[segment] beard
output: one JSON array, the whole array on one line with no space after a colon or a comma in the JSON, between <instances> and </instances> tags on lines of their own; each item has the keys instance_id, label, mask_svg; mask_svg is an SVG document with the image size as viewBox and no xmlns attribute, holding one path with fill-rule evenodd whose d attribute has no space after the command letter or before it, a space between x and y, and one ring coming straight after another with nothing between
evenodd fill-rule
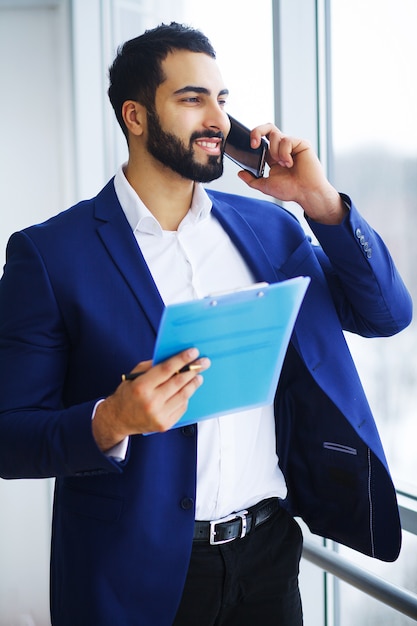
<instances>
[{"instance_id":1,"label":"beard","mask_svg":"<svg viewBox=\"0 0 417 626\"><path fill-rule=\"evenodd\" d=\"M147 147L150 154L156 159L182 177L196 182L207 183L212 181L222 176L223 168L224 136L222 132L216 132L208 130L201 132L196 132L191 135L188 147L174 134L164 131L161 125L156 111L147 111L148 132ZM218 156L209 156L206 164L199 163L195 158L193 144L196 139L201 137L210 138L214 137L223 139L221 154Z\"/></svg>"}]
</instances>

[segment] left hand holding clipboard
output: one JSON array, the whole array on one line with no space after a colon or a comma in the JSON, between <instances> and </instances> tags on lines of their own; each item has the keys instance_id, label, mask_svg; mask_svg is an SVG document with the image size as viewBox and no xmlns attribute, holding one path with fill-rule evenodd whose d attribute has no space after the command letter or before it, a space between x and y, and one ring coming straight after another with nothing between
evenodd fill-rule
<instances>
[{"instance_id":1,"label":"left hand holding clipboard","mask_svg":"<svg viewBox=\"0 0 417 626\"><path fill-rule=\"evenodd\" d=\"M108 450L130 435L165 431L171 428L181 417L186 412L189 399L204 381L200 374L210 366L209 358L199 358L198 350L192 348L183 351L159 364L152 367L152 361L145 361L138 364L122 381L113 394L98 405L92 425L96 443L102 451Z\"/></svg>"}]
</instances>

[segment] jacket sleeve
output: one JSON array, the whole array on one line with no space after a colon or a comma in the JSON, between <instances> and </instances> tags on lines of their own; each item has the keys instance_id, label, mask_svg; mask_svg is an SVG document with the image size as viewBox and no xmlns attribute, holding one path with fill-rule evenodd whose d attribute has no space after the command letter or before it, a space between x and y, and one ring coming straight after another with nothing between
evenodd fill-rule
<instances>
[{"instance_id":1,"label":"jacket sleeve","mask_svg":"<svg viewBox=\"0 0 417 626\"><path fill-rule=\"evenodd\" d=\"M91 418L96 399L68 408L63 407L62 394L68 363L69 339L41 256L29 237L24 232L11 236L7 250L7 260L0 287L0 475L4 478L39 478L53 476L99 473L120 470L117 464L103 455L96 445L92 435Z\"/></svg>"},{"instance_id":2,"label":"jacket sleeve","mask_svg":"<svg viewBox=\"0 0 417 626\"><path fill-rule=\"evenodd\" d=\"M381 238L364 219L347 197L343 197L350 203L350 210L342 224L335 226L324 225L308 220L309 225L321 245L316 247L316 254L327 278L343 329L368 337L389 336L398 333L410 324L412 317L412 301L409 293L397 270L390 254Z\"/></svg>"}]
</instances>

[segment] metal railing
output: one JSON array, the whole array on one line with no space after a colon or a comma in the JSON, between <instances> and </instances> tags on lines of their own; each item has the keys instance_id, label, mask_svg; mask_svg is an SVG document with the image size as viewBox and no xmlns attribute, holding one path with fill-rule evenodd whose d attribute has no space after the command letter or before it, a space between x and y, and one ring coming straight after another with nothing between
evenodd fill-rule
<instances>
[{"instance_id":1,"label":"metal railing","mask_svg":"<svg viewBox=\"0 0 417 626\"><path fill-rule=\"evenodd\" d=\"M331 549L317 544L305 538L303 550L303 558L324 570L401 613L417 621L417 595L407 590L397 586L358 566L347 558ZM410 532L417 535L417 498L410 496L404 492L398 492L400 514L403 530Z\"/></svg>"}]
</instances>

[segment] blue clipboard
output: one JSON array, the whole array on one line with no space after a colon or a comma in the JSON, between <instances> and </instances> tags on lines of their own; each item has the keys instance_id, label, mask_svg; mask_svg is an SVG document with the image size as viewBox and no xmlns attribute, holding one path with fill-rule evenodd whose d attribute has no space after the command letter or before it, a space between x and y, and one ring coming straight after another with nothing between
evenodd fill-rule
<instances>
[{"instance_id":1,"label":"blue clipboard","mask_svg":"<svg viewBox=\"0 0 417 626\"><path fill-rule=\"evenodd\" d=\"M310 281L309 277L299 277L278 283L254 285L247 289L166 306L158 332L153 359L154 365L192 346L198 348L200 355L210 357L211 367L203 372L204 382L190 399L187 411L173 428L237 411L267 405L273 401L287 348L301 304Z\"/></svg>"}]
</instances>

